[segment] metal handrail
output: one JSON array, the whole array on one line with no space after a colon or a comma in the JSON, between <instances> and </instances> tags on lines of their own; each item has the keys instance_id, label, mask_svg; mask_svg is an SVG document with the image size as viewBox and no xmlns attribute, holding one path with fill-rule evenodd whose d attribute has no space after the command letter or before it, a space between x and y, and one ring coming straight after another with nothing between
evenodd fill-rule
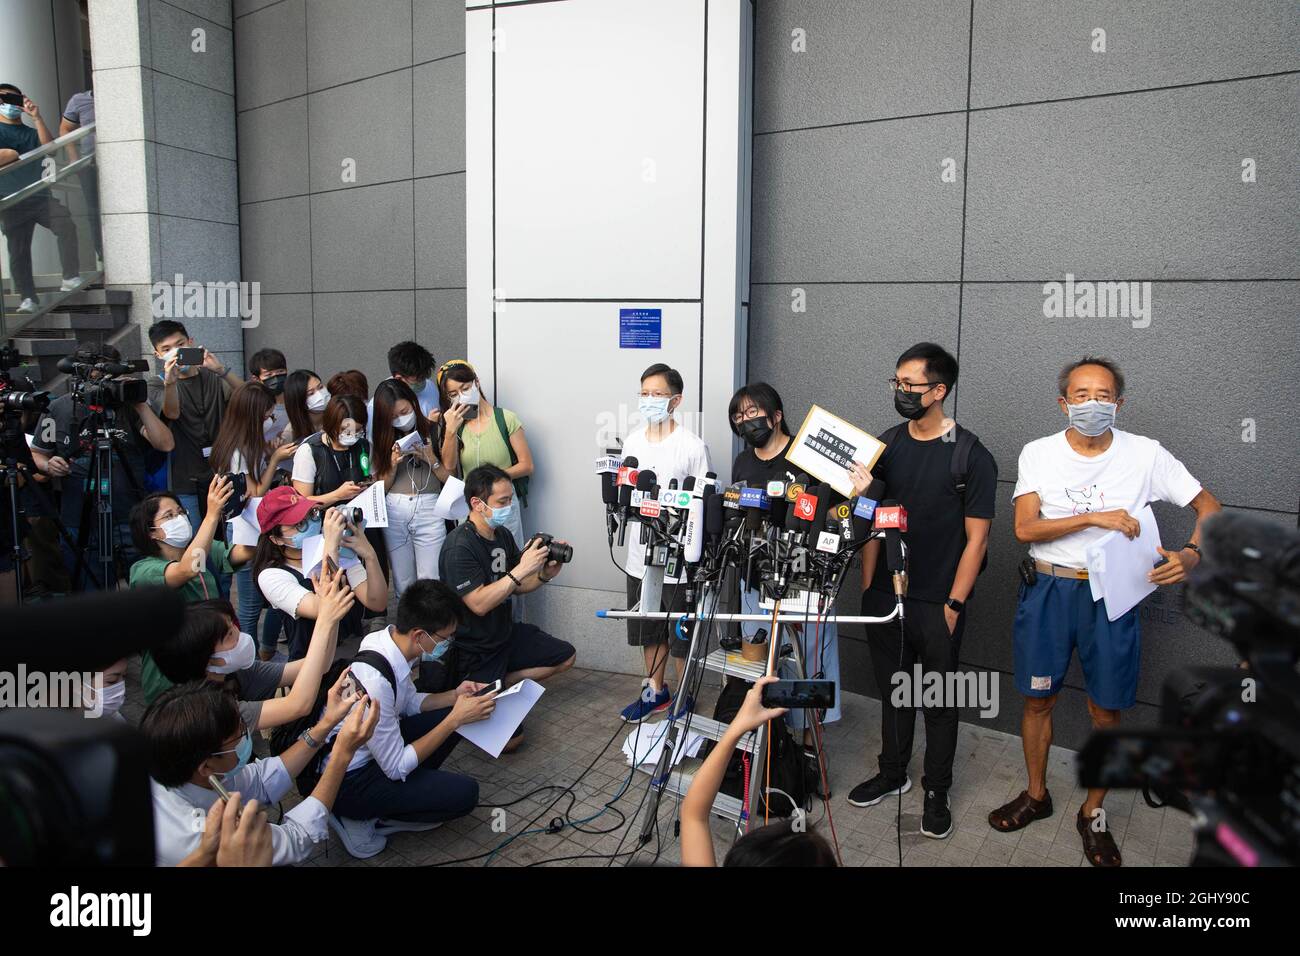
<instances>
[{"instance_id":1,"label":"metal handrail","mask_svg":"<svg viewBox=\"0 0 1300 956\"><path fill-rule=\"evenodd\" d=\"M8 174L29 164L41 160L68 145L77 142L93 133L96 124L91 122L24 155L14 162L0 167L0 174ZM0 199L0 211L18 203L50 185L87 166L94 158L94 150L61 168L56 167L55 175L51 178L43 177L16 192Z\"/></svg>"}]
</instances>

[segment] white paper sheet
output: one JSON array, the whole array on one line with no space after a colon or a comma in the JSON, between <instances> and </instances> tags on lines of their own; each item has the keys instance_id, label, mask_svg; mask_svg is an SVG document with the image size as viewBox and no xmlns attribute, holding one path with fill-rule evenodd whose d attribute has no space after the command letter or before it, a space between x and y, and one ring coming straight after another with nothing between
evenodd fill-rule
<instances>
[{"instance_id":1,"label":"white paper sheet","mask_svg":"<svg viewBox=\"0 0 1300 956\"><path fill-rule=\"evenodd\" d=\"M386 528L388 524L386 507L385 486L382 481L376 481L351 500L348 504L362 509L366 528Z\"/></svg>"},{"instance_id":2,"label":"white paper sheet","mask_svg":"<svg viewBox=\"0 0 1300 956\"><path fill-rule=\"evenodd\" d=\"M1094 594L1099 592L1106 605L1108 620L1115 621L1134 607L1146 596L1156 590L1158 586L1148 581L1148 575L1161 557L1156 549L1161 543L1157 523L1151 508L1148 504L1134 515L1141 527L1141 535L1131 540L1120 531L1113 531L1100 538L1086 552L1090 584Z\"/></svg>"},{"instance_id":3,"label":"white paper sheet","mask_svg":"<svg viewBox=\"0 0 1300 956\"><path fill-rule=\"evenodd\" d=\"M413 431L398 439L396 443L399 449L403 454L408 453L418 448L423 447L424 443L423 439L418 431Z\"/></svg>"},{"instance_id":4,"label":"white paper sheet","mask_svg":"<svg viewBox=\"0 0 1300 956\"><path fill-rule=\"evenodd\" d=\"M455 520L462 520L469 515L469 506L464 497L464 483L461 479L449 475L446 483L439 493L434 508L434 515L441 518Z\"/></svg>"},{"instance_id":5,"label":"white paper sheet","mask_svg":"<svg viewBox=\"0 0 1300 956\"><path fill-rule=\"evenodd\" d=\"M634 752L641 758L635 762L637 766L653 766L657 764L666 741L669 721L665 720L654 724L644 723L633 729L625 740L622 749L629 765L633 765ZM672 763L674 767L686 756L695 757L706 738L693 732L683 733L679 732L676 751Z\"/></svg>"},{"instance_id":6,"label":"white paper sheet","mask_svg":"<svg viewBox=\"0 0 1300 956\"><path fill-rule=\"evenodd\" d=\"M231 544L236 545L245 545L254 547L258 544L260 529L256 513L257 507L262 499L258 497L248 499L245 509L231 522L233 535Z\"/></svg>"},{"instance_id":7,"label":"white paper sheet","mask_svg":"<svg viewBox=\"0 0 1300 956\"><path fill-rule=\"evenodd\" d=\"M496 706L490 717L485 720L463 725L456 732L496 759L502 750L544 691L543 687L530 679L526 679L497 694Z\"/></svg>"},{"instance_id":8,"label":"white paper sheet","mask_svg":"<svg viewBox=\"0 0 1300 956\"><path fill-rule=\"evenodd\" d=\"M302 565L305 576L310 577L318 573L322 563L324 551L324 542L323 535L316 535L305 539L302 550ZM362 563L356 556L341 554L339 562L340 568L345 570Z\"/></svg>"}]
</instances>

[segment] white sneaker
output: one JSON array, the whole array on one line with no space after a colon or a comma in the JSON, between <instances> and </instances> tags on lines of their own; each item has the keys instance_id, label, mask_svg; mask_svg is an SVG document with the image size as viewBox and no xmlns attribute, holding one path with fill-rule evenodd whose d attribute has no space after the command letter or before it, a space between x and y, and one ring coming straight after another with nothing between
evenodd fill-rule
<instances>
[{"instance_id":1,"label":"white sneaker","mask_svg":"<svg viewBox=\"0 0 1300 956\"><path fill-rule=\"evenodd\" d=\"M385 850L387 839L376 832L376 820L360 820L341 817L331 812L328 819L331 826L349 854L357 859L367 859L376 855Z\"/></svg>"},{"instance_id":2,"label":"white sneaker","mask_svg":"<svg viewBox=\"0 0 1300 956\"><path fill-rule=\"evenodd\" d=\"M60 287L60 292L70 292L75 291L83 285L83 279L79 276L69 278L65 278Z\"/></svg>"},{"instance_id":3,"label":"white sneaker","mask_svg":"<svg viewBox=\"0 0 1300 956\"><path fill-rule=\"evenodd\" d=\"M32 298L26 298L21 303L16 310L18 313L33 314L40 310L38 305Z\"/></svg>"},{"instance_id":4,"label":"white sneaker","mask_svg":"<svg viewBox=\"0 0 1300 956\"><path fill-rule=\"evenodd\" d=\"M375 822L375 832L384 837L396 832L422 832L435 829L443 825L442 821L436 822L406 821L395 819L380 819Z\"/></svg>"}]
</instances>

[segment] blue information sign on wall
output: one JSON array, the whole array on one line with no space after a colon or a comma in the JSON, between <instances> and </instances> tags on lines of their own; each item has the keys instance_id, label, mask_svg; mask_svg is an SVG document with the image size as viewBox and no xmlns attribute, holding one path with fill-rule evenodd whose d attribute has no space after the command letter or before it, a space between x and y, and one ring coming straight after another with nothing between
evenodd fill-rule
<instances>
[{"instance_id":1,"label":"blue information sign on wall","mask_svg":"<svg viewBox=\"0 0 1300 956\"><path fill-rule=\"evenodd\" d=\"M662 347L662 309L620 309L619 318L620 348L645 349L658 349Z\"/></svg>"}]
</instances>

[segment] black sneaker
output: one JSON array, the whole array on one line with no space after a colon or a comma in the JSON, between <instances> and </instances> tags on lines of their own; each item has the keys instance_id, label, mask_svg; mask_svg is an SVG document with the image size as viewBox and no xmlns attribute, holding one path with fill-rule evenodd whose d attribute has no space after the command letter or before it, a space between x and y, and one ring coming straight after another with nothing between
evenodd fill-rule
<instances>
[{"instance_id":1,"label":"black sneaker","mask_svg":"<svg viewBox=\"0 0 1300 956\"><path fill-rule=\"evenodd\" d=\"M927 790L925 794L921 828L921 833L925 836L936 839L942 839L949 836L953 827L947 791Z\"/></svg>"},{"instance_id":2,"label":"black sneaker","mask_svg":"<svg viewBox=\"0 0 1300 956\"><path fill-rule=\"evenodd\" d=\"M905 777L901 784L889 781L882 773L878 775L852 789L848 797L848 802L854 806L863 807L875 806L888 796L904 794L910 790L911 786L910 777Z\"/></svg>"}]
</instances>

